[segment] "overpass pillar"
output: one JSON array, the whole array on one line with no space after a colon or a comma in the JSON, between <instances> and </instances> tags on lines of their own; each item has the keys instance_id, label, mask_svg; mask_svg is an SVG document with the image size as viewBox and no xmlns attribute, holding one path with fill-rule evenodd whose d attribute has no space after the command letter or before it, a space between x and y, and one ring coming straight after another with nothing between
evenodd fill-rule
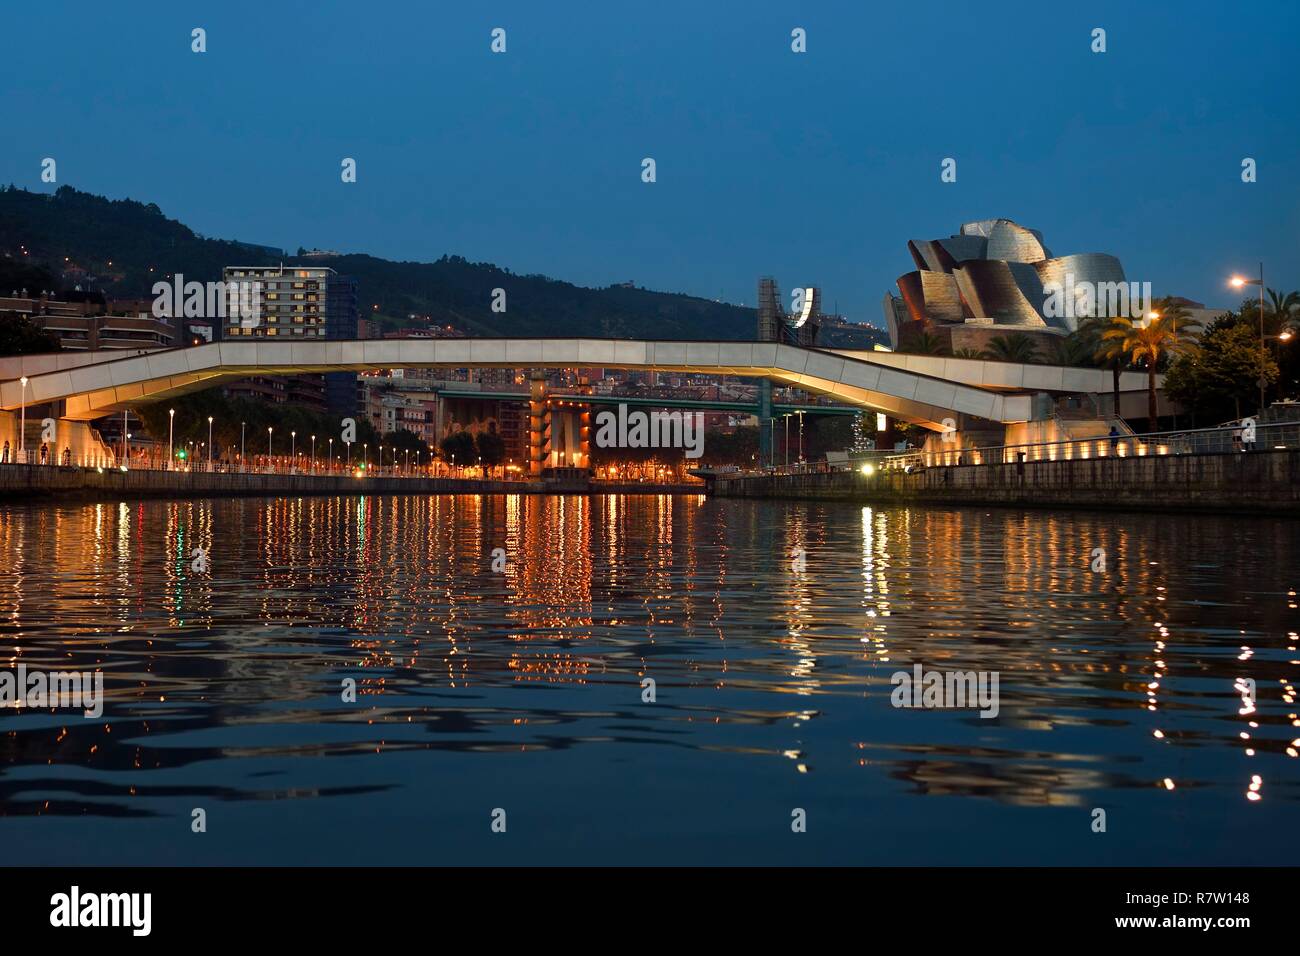
<instances>
[{"instance_id":1,"label":"overpass pillar","mask_svg":"<svg viewBox=\"0 0 1300 956\"><path fill-rule=\"evenodd\" d=\"M530 373L529 431L529 475L540 479L543 470L545 457L547 452L548 396L549 390L547 372L535 370Z\"/></svg>"},{"instance_id":2,"label":"overpass pillar","mask_svg":"<svg viewBox=\"0 0 1300 956\"><path fill-rule=\"evenodd\" d=\"M759 382L758 398L759 452L760 464L769 465L773 463L772 417L773 395L772 381L763 377Z\"/></svg>"}]
</instances>

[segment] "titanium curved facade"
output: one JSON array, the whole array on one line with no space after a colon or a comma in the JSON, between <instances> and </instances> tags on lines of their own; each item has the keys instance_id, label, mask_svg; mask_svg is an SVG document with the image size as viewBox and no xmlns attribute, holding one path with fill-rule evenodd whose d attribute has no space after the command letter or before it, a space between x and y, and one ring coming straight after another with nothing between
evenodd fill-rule
<instances>
[{"instance_id":1,"label":"titanium curved facade","mask_svg":"<svg viewBox=\"0 0 1300 956\"><path fill-rule=\"evenodd\" d=\"M946 334L950 344L955 341L949 330L960 328L1038 330L1050 337L1072 332L1085 315L1140 315L1144 306L1133 284L1127 283L1120 262L1113 256L1096 252L1053 257L1040 232L1006 219L992 219L963 223L958 233L945 239L911 240L906 244L917 269L898 278L897 285L908 320L900 324L895 318L892 295L885 300L886 320L895 349L901 336L926 331Z\"/></svg>"},{"instance_id":2,"label":"titanium curved facade","mask_svg":"<svg viewBox=\"0 0 1300 956\"><path fill-rule=\"evenodd\" d=\"M1048 258L1048 254L1039 237L1032 231L1007 220L998 220L989 233L986 258L1011 262L1030 263L1043 261Z\"/></svg>"},{"instance_id":3,"label":"titanium curved facade","mask_svg":"<svg viewBox=\"0 0 1300 956\"><path fill-rule=\"evenodd\" d=\"M1021 284L1024 277L1013 271L1012 263L996 260L978 260L965 263L955 273L959 290L974 316L993 320L993 325L1024 327L1043 327L1047 324L1036 307L1036 303L1027 296ZM1037 284L1037 274L1031 267L1030 272Z\"/></svg>"},{"instance_id":4,"label":"titanium curved facade","mask_svg":"<svg viewBox=\"0 0 1300 956\"><path fill-rule=\"evenodd\" d=\"M945 273L925 271L915 271L898 278L897 284L910 315L922 314L932 316L935 320L957 323L963 322L966 317L964 313L956 276Z\"/></svg>"},{"instance_id":5,"label":"titanium curved facade","mask_svg":"<svg viewBox=\"0 0 1300 956\"><path fill-rule=\"evenodd\" d=\"M1049 325L1070 330L1076 329L1080 318L1087 315L1127 315L1140 314L1150 309L1149 294L1145 303L1135 302L1121 264L1115 256L1099 253L1084 253L1049 259L1036 265L1040 283L1044 286L1046 303L1042 312ZM1045 292L1054 288L1060 291L1055 300ZM1068 308L1063 307L1067 301L1072 305Z\"/></svg>"}]
</instances>

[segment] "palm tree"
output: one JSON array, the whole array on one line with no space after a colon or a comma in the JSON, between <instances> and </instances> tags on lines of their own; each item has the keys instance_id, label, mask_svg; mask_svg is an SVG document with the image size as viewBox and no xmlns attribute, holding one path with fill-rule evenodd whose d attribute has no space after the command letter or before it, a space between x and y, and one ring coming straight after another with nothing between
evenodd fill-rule
<instances>
[{"instance_id":1,"label":"palm tree","mask_svg":"<svg viewBox=\"0 0 1300 956\"><path fill-rule=\"evenodd\" d=\"M1294 291L1283 294L1273 289L1268 289L1267 293L1272 312L1282 319L1281 325L1286 326L1294 313L1300 310L1300 292Z\"/></svg>"},{"instance_id":2,"label":"palm tree","mask_svg":"<svg viewBox=\"0 0 1300 956\"><path fill-rule=\"evenodd\" d=\"M1003 336L995 336L989 340L988 347L981 355L983 359L1024 363L1032 363L1038 361L1038 351L1036 343L1032 337L1021 331Z\"/></svg>"},{"instance_id":3,"label":"palm tree","mask_svg":"<svg viewBox=\"0 0 1300 956\"><path fill-rule=\"evenodd\" d=\"M1148 373L1148 431L1153 433L1157 429L1158 409L1156 391L1156 375L1157 367L1162 358L1173 357L1185 352L1190 344L1186 333L1198 324L1191 321L1184 307L1167 299L1156 300L1154 312L1144 318L1132 319L1120 316L1109 319L1109 325L1102 334L1103 343L1119 343L1119 352L1134 364L1145 362ZM1118 412L1118 391L1116 395Z\"/></svg>"},{"instance_id":4,"label":"palm tree","mask_svg":"<svg viewBox=\"0 0 1300 956\"><path fill-rule=\"evenodd\" d=\"M963 359L980 359L983 357L981 351L971 348L961 348L953 352L952 357Z\"/></svg>"},{"instance_id":5,"label":"palm tree","mask_svg":"<svg viewBox=\"0 0 1300 956\"><path fill-rule=\"evenodd\" d=\"M1069 335L1053 340L1050 347L1049 355L1053 363L1066 366L1080 366L1089 367L1094 365L1098 334L1095 330L1085 322Z\"/></svg>"},{"instance_id":6,"label":"palm tree","mask_svg":"<svg viewBox=\"0 0 1300 956\"><path fill-rule=\"evenodd\" d=\"M923 330L911 338L900 350L908 353L935 356L944 355L947 349L942 339L927 330Z\"/></svg>"},{"instance_id":7,"label":"palm tree","mask_svg":"<svg viewBox=\"0 0 1300 956\"><path fill-rule=\"evenodd\" d=\"M1115 319L1108 317L1099 317L1086 320L1088 331L1095 341L1093 357L1112 371L1113 394L1113 406L1115 418L1120 416L1120 372L1129 365L1128 354L1124 347L1122 335L1107 337L1107 333L1116 328Z\"/></svg>"}]
</instances>

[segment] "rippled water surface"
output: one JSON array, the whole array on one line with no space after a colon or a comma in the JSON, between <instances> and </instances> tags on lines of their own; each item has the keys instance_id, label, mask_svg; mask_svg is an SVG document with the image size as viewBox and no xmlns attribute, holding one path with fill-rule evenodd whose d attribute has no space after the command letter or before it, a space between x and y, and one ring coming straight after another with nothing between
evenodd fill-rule
<instances>
[{"instance_id":1,"label":"rippled water surface","mask_svg":"<svg viewBox=\"0 0 1300 956\"><path fill-rule=\"evenodd\" d=\"M51 863L1024 863L1297 863L1297 563L1300 528L1295 522L1194 516L890 508L664 497L436 497L109 503L0 508L0 668L103 669L108 701L99 721L66 711L0 710L0 835L24 860ZM927 669L998 672L1001 713L893 708L890 676L919 662ZM206 811L207 833L191 832L193 809ZM210 570L193 571L194 548L206 549ZM1106 549L1106 571L1090 571L1095 548ZM797 809L806 813L807 833L791 832ZM356 703L342 700L347 677L357 683ZM655 702L643 701L643 678L654 679ZM506 833L490 829L496 809L504 810ZM504 549L505 571L492 571L494 548Z\"/></svg>"}]
</instances>

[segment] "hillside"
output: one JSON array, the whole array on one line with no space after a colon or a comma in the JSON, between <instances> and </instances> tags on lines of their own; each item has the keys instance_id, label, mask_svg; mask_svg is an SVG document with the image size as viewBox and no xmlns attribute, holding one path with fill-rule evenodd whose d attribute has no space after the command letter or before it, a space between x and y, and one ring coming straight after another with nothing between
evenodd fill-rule
<instances>
[{"instance_id":1,"label":"hillside","mask_svg":"<svg viewBox=\"0 0 1300 956\"><path fill-rule=\"evenodd\" d=\"M396 262L358 253L322 259L282 258L264 247L203 237L179 222L167 218L156 205L127 200L110 200L65 186L52 195L13 188L0 189L0 256L10 256L10 275L19 262L49 269L68 289L77 284L102 290L109 298L148 298L154 282L177 270L198 281L219 280L224 265L264 265L278 262L326 265L358 279L364 314L388 329L408 325L449 324L471 335L542 335L579 334L604 337L747 339L754 335L755 310L683 295L621 287L590 289L536 275L519 276L497 266L447 255L433 263ZM507 289L508 312L495 314L489 309L493 288Z\"/></svg>"}]
</instances>

